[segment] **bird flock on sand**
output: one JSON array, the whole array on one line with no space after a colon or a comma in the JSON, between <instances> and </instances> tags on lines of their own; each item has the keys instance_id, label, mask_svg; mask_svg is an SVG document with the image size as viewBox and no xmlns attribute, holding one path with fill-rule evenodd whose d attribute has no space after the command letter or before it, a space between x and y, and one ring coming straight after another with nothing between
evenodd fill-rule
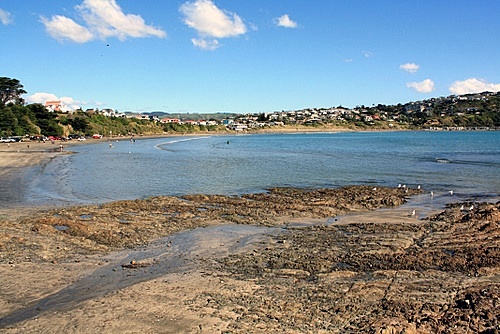
<instances>
[{"instance_id":1,"label":"bird flock on sand","mask_svg":"<svg viewBox=\"0 0 500 334\"><path fill-rule=\"evenodd\" d=\"M466 205L461 205L460 210L461 211L471 211L475 208L473 204L472 204L468 207L464 206ZM404 189L405 192L408 192L408 188L407 188L406 184L398 184L397 188L400 189ZM411 217L415 217L417 213L415 209L413 209L410 214L409 216ZM448 192L449 196L453 196L454 195L454 191L453 190L449 190ZM434 191L430 191L429 195L433 198L435 195ZM417 185L417 189L420 190L422 189L421 185ZM377 188L373 188L374 191L378 189Z\"/></svg>"}]
</instances>

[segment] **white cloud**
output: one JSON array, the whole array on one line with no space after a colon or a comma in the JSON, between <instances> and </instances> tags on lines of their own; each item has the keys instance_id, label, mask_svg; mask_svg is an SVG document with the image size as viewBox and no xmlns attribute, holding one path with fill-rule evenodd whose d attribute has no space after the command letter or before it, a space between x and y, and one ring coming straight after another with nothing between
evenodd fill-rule
<instances>
[{"instance_id":1,"label":"white cloud","mask_svg":"<svg viewBox=\"0 0 500 334\"><path fill-rule=\"evenodd\" d=\"M190 40L192 41L193 45L201 49L206 50L212 51L220 47L220 44L217 39L211 39L211 40L200 38L202 39L198 39L194 38Z\"/></svg>"},{"instance_id":2,"label":"white cloud","mask_svg":"<svg viewBox=\"0 0 500 334\"><path fill-rule=\"evenodd\" d=\"M0 8L0 22L4 25L8 25L12 23L13 23L13 21L12 14Z\"/></svg>"},{"instance_id":3,"label":"white cloud","mask_svg":"<svg viewBox=\"0 0 500 334\"><path fill-rule=\"evenodd\" d=\"M370 51L363 50L365 51L362 52L365 58L369 58L373 56L373 53Z\"/></svg>"},{"instance_id":4,"label":"white cloud","mask_svg":"<svg viewBox=\"0 0 500 334\"><path fill-rule=\"evenodd\" d=\"M419 70L420 66L414 63L407 63L400 65L400 69L412 74L417 72Z\"/></svg>"},{"instance_id":5,"label":"white cloud","mask_svg":"<svg viewBox=\"0 0 500 334\"><path fill-rule=\"evenodd\" d=\"M40 103L44 104L47 101L57 101L59 100L57 96L53 94L49 93L47 93L39 92L27 97L26 100L26 102L31 103Z\"/></svg>"},{"instance_id":6,"label":"white cloud","mask_svg":"<svg viewBox=\"0 0 500 334\"><path fill-rule=\"evenodd\" d=\"M295 28L299 25L295 21L291 20L288 14L285 14L280 17L275 19L275 21L276 25L287 28Z\"/></svg>"},{"instance_id":7,"label":"white cloud","mask_svg":"<svg viewBox=\"0 0 500 334\"><path fill-rule=\"evenodd\" d=\"M86 104L76 100L71 97L61 97L60 100L62 103L64 112L65 111L70 110L74 110L80 108L81 105Z\"/></svg>"},{"instance_id":8,"label":"white cloud","mask_svg":"<svg viewBox=\"0 0 500 334\"><path fill-rule=\"evenodd\" d=\"M500 83L496 84L492 83L489 83L484 80L475 78L470 78L463 81L456 81L449 87L449 91L454 94L458 95L475 93L479 93L487 91L492 92L500 92Z\"/></svg>"},{"instance_id":9,"label":"white cloud","mask_svg":"<svg viewBox=\"0 0 500 334\"><path fill-rule=\"evenodd\" d=\"M166 37L166 33L162 30L145 24L144 20L140 15L124 14L122 10L115 0L84 0L82 4L76 8L80 10L84 19L94 33L101 38L116 37L121 40L131 37L135 38L152 36L160 38Z\"/></svg>"},{"instance_id":10,"label":"white cloud","mask_svg":"<svg viewBox=\"0 0 500 334\"><path fill-rule=\"evenodd\" d=\"M41 18L41 22L45 25L46 29L50 36L59 41L68 40L78 43L86 43L94 38L93 34L86 28L78 24L71 19L60 15L54 15L50 20L44 17Z\"/></svg>"},{"instance_id":11,"label":"white cloud","mask_svg":"<svg viewBox=\"0 0 500 334\"><path fill-rule=\"evenodd\" d=\"M109 37L116 37L120 40L124 40L128 37L138 38L151 36L161 38L166 37L166 33L162 30L145 24L144 20L141 16L132 14L125 14L115 0L84 0L81 5L75 7L81 15L85 24L81 25L77 23L72 19L61 15L56 15L49 19L42 17L41 20L50 35L59 41L68 40L78 43L84 43L94 39L105 39Z\"/></svg>"},{"instance_id":12,"label":"white cloud","mask_svg":"<svg viewBox=\"0 0 500 334\"><path fill-rule=\"evenodd\" d=\"M212 50L218 47L220 43L215 39L233 37L247 33L247 28L242 19L236 14L220 9L210 0L197 0L193 2L187 2L181 5L179 9L184 16L183 21L186 25L196 30L201 39L191 39L194 45L205 49ZM211 48L206 48L206 45L211 45ZM211 41L206 38L213 38Z\"/></svg>"},{"instance_id":13,"label":"white cloud","mask_svg":"<svg viewBox=\"0 0 500 334\"><path fill-rule=\"evenodd\" d=\"M39 92L34 94L27 97L26 100L27 103L39 103L44 104L48 101L61 101L62 106L62 110L65 111L74 110L79 108L81 104L87 104L76 100L71 97L64 97L58 98L55 94L49 93Z\"/></svg>"},{"instance_id":14,"label":"white cloud","mask_svg":"<svg viewBox=\"0 0 500 334\"><path fill-rule=\"evenodd\" d=\"M433 91L434 91L434 82L430 79L426 79L420 82L413 82L407 83L407 87L415 89L417 92L424 93L429 93Z\"/></svg>"}]
</instances>

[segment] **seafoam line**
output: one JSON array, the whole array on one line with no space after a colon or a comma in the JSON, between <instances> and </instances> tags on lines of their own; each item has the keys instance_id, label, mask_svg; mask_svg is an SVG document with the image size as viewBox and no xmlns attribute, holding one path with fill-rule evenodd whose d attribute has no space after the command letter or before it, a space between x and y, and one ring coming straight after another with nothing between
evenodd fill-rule
<instances>
[{"instance_id":1,"label":"seafoam line","mask_svg":"<svg viewBox=\"0 0 500 334\"><path fill-rule=\"evenodd\" d=\"M204 137L198 137L182 139L174 140L166 142L159 143L154 146L154 148L161 150L162 150L161 146L165 145L169 145L181 142L183 142L195 140L206 139L210 137L206 136Z\"/></svg>"}]
</instances>

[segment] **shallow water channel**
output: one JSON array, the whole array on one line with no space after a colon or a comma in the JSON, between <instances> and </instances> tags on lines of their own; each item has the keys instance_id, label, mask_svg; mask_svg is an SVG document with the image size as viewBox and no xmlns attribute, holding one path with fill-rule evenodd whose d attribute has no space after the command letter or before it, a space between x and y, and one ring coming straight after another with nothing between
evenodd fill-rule
<instances>
[{"instance_id":1,"label":"shallow water channel","mask_svg":"<svg viewBox=\"0 0 500 334\"><path fill-rule=\"evenodd\" d=\"M214 227L200 228L175 234L158 240L142 248L117 252L105 257L108 264L54 294L45 297L29 307L15 311L0 320L0 328L9 326L22 321L37 317L45 313L69 310L78 306L81 302L100 297L115 291L168 274L185 272L196 267L197 260L209 260L243 252L248 252L262 245L273 242L272 237L283 231L282 227L260 227L248 225L224 225Z\"/></svg>"}]
</instances>

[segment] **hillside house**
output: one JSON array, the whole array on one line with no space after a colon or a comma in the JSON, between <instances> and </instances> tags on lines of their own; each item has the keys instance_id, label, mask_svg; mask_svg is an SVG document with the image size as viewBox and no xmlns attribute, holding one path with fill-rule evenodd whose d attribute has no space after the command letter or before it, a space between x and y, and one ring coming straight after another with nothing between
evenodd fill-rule
<instances>
[{"instance_id":1,"label":"hillside house","mask_svg":"<svg viewBox=\"0 0 500 334\"><path fill-rule=\"evenodd\" d=\"M45 107L48 111L53 112L61 112L62 110L62 102L60 101L46 101L45 103Z\"/></svg>"},{"instance_id":2,"label":"hillside house","mask_svg":"<svg viewBox=\"0 0 500 334\"><path fill-rule=\"evenodd\" d=\"M179 124L181 123L181 120L178 118L163 118L159 121L164 124L170 123L174 123Z\"/></svg>"}]
</instances>

